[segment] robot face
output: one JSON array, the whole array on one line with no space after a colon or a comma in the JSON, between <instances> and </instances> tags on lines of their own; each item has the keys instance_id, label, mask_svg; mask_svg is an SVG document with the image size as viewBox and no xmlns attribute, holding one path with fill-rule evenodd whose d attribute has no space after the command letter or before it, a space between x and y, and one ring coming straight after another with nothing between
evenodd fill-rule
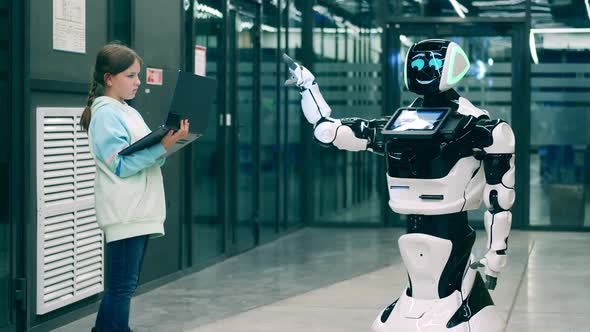
<instances>
[{"instance_id":1,"label":"robot face","mask_svg":"<svg viewBox=\"0 0 590 332\"><path fill-rule=\"evenodd\" d=\"M425 95L436 94L454 87L466 73L469 67L469 63L465 54L460 47L456 44L447 40L432 39L419 42L413 45L408 52L405 66L404 77L406 81L406 85L410 91L418 94Z\"/></svg>"}]
</instances>

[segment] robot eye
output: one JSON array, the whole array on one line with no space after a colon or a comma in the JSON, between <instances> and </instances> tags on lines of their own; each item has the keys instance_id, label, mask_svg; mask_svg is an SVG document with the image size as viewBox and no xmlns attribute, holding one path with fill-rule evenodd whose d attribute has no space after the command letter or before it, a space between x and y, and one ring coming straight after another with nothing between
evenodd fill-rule
<instances>
[{"instance_id":1,"label":"robot eye","mask_svg":"<svg viewBox=\"0 0 590 332\"><path fill-rule=\"evenodd\" d=\"M443 60L435 58L434 58L429 61L429 66L433 67L437 70L439 70L442 66Z\"/></svg>"},{"instance_id":2,"label":"robot eye","mask_svg":"<svg viewBox=\"0 0 590 332\"><path fill-rule=\"evenodd\" d=\"M416 59L411 62L411 68L412 68L416 67L419 71L423 68L425 64L423 59Z\"/></svg>"}]
</instances>

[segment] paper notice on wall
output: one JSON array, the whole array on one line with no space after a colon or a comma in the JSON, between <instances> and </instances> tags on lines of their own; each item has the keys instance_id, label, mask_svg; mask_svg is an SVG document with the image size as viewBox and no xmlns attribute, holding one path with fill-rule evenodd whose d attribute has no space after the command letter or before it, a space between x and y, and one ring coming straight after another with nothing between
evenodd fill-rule
<instances>
[{"instance_id":1,"label":"paper notice on wall","mask_svg":"<svg viewBox=\"0 0 590 332\"><path fill-rule=\"evenodd\" d=\"M86 37L85 0L53 0L53 49L58 50L86 54Z\"/></svg>"},{"instance_id":2,"label":"paper notice on wall","mask_svg":"<svg viewBox=\"0 0 590 332\"><path fill-rule=\"evenodd\" d=\"M194 70L194 74L202 76L206 76L206 47L198 45L196 45L195 47Z\"/></svg>"}]
</instances>

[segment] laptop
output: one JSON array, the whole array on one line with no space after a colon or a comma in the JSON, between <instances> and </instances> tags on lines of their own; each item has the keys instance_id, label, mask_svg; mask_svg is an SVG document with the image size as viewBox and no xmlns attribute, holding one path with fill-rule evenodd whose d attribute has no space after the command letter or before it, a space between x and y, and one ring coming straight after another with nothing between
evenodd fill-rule
<instances>
[{"instance_id":1,"label":"laptop","mask_svg":"<svg viewBox=\"0 0 590 332\"><path fill-rule=\"evenodd\" d=\"M177 78L169 111L163 124L150 133L118 153L121 155L128 155L151 146L160 142L165 135L171 130L178 131L181 120L188 119L190 124L188 137L180 140L169 148L167 152L164 156L167 157L186 146L201 136L207 128L210 113L213 108L213 104L216 93L217 81L212 78L197 75L187 72L178 71Z\"/></svg>"}]
</instances>

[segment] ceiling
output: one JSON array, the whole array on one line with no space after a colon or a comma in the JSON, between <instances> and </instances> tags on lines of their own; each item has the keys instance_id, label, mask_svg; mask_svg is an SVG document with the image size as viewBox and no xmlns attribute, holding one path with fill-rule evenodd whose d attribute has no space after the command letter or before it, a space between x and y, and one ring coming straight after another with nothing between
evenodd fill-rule
<instances>
[{"instance_id":1,"label":"ceiling","mask_svg":"<svg viewBox=\"0 0 590 332\"><path fill-rule=\"evenodd\" d=\"M379 20L383 20L395 13L405 17L430 17L435 16L442 17L460 17L459 10L466 18L473 17L508 18L525 16L527 0L317 0L317 8L325 7L331 14L335 14L357 25L377 27ZM587 4L588 0L530 0L531 4L532 27L590 27L590 8ZM317 13L323 10L316 10L316 16L330 16ZM296 5L303 0L296 0ZM380 18L375 14L379 12Z\"/></svg>"}]
</instances>

